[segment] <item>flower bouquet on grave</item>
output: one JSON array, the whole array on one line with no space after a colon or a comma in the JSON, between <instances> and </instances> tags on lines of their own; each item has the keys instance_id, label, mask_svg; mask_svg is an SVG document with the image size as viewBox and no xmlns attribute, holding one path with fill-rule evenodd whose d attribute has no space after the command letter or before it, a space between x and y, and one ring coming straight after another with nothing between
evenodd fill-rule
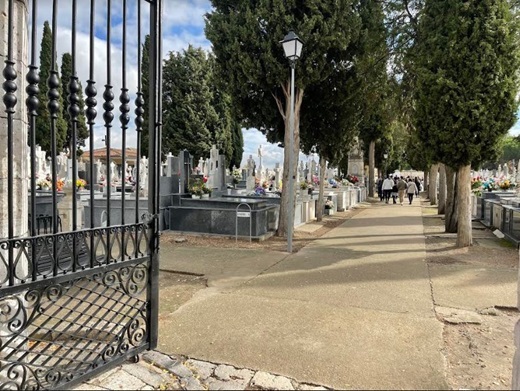
<instances>
[{"instance_id":1,"label":"flower bouquet on grave","mask_svg":"<svg viewBox=\"0 0 520 391\"><path fill-rule=\"evenodd\" d=\"M242 174L239 169L234 169L232 175L232 181L233 185L237 185L242 178Z\"/></svg>"},{"instance_id":2,"label":"flower bouquet on grave","mask_svg":"<svg viewBox=\"0 0 520 391\"><path fill-rule=\"evenodd\" d=\"M79 190L84 190L85 187L87 183L84 179L78 178L76 181L76 188Z\"/></svg>"},{"instance_id":3,"label":"flower bouquet on grave","mask_svg":"<svg viewBox=\"0 0 520 391\"><path fill-rule=\"evenodd\" d=\"M498 190L499 187L493 178L491 178L484 182L482 186L483 190L489 191L490 192L494 190Z\"/></svg>"},{"instance_id":4,"label":"flower bouquet on grave","mask_svg":"<svg viewBox=\"0 0 520 391\"><path fill-rule=\"evenodd\" d=\"M511 181L509 179L505 179L498 182L498 184L499 188L503 190L507 190L511 188L512 186Z\"/></svg>"},{"instance_id":5,"label":"flower bouquet on grave","mask_svg":"<svg viewBox=\"0 0 520 391\"><path fill-rule=\"evenodd\" d=\"M477 178L472 178L471 185L472 192L478 197L480 197L483 189L483 183L480 177L475 177Z\"/></svg>"},{"instance_id":6,"label":"flower bouquet on grave","mask_svg":"<svg viewBox=\"0 0 520 391\"><path fill-rule=\"evenodd\" d=\"M204 194L211 195L212 191L212 189L211 189L205 184L203 184L202 187L202 193Z\"/></svg>"},{"instance_id":7,"label":"flower bouquet on grave","mask_svg":"<svg viewBox=\"0 0 520 391\"><path fill-rule=\"evenodd\" d=\"M325 203L325 209L332 209L334 208L334 204L332 200L327 200Z\"/></svg>"},{"instance_id":8,"label":"flower bouquet on grave","mask_svg":"<svg viewBox=\"0 0 520 391\"><path fill-rule=\"evenodd\" d=\"M351 174L347 175L347 180L353 184L355 185L359 182L359 178L357 176L353 175L349 175Z\"/></svg>"},{"instance_id":9,"label":"flower bouquet on grave","mask_svg":"<svg viewBox=\"0 0 520 391\"><path fill-rule=\"evenodd\" d=\"M52 186L52 182L45 179L40 179L42 180L37 181L36 186L38 191L39 190L50 190Z\"/></svg>"},{"instance_id":10,"label":"flower bouquet on grave","mask_svg":"<svg viewBox=\"0 0 520 391\"><path fill-rule=\"evenodd\" d=\"M300 189L302 190L306 190L308 187L308 183L305 181L301 181L300 184Z\"/></svg>"},{"instance_id":11,"label":"flower bouquet on grave","mask_svg":"<svg viewBox=\"0 0 520 391\"><path fill-rule=\"evenodd\" d=\"M266 195L266 193L265 189L261 186L256 186L255 189L255 195Z\"/></svg>"}]
</instances>

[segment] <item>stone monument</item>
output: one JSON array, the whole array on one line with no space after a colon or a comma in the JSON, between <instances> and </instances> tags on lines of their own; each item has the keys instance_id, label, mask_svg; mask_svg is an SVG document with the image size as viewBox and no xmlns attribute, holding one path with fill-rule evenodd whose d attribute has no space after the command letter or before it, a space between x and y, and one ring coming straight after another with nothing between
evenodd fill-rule
<instances>
[{"instance_id":1,"label":"stone monument","mask_svg":"<svg viewBox=\"0 0 520 391\"><path fill-rule=\"evenodd\" d=\"M357 137L354 139L354 143L348 154L348 170L347 174L357 176L360 184L364 184L364 160L363 151L359 140Z\"/></svg>"}]
</instances>

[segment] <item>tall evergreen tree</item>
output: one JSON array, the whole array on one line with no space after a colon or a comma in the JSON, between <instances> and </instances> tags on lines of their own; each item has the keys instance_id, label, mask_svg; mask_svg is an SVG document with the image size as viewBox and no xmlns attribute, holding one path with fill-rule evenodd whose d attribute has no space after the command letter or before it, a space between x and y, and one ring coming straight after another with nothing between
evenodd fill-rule
<instances>
[{"instance_id":1,"label":"tall evergreen tree","mask_svg":"<svg viewBox=\"0 0 520 391\"><path fill-rule=\"evenodd\" d=\"M49 90L47 83L51 71L52 57L57 55L52 53L52 32L48 21L44 21L44 26L40 54L40 64L39 75L40 79L39 86L39 101L38 116L36 120L36 143L49 154L51 153L51 137L50 114L47 107L49 100L47 95ZM57 152L61 151L66 139L67 125L63 117L63 97L60 90L60 96L59 103L60 109L58 113L58 118L56 122L56 129L55 129Z\"/></svg>"},{"instance_id":2,"label":"tall evergreen tree","mask_svg":"<svg viewBox=\"0 0 520 391\"><path fill-rule=\"evenodd\" d=\"M518 37L518 21L513 17L508 0L478 0L463 1L427 0L419 25L415 68L417 72L416 107L416 119L421 138L432 150L437 160L457 170L457 198L458 210L457 243L458 247L466 247L472 244L470 201L470 175L471 165L477 165L496 152L500 137L507 133L516 120L518 86L518 72L520 55Z\"/></svg>"},{"instance_id":3,"label":"tall evergreen tree","mask_svg":"<svg viewBox=\"0 0 520 391\"><path fill-rule=\"evenodd\" d=\"M165 62L163 73L164 77L164 89L165 101L164 106L163 153L170 152L177 155L182 149L187 149L197 161L200 157L208 158L212 144L215 142L215 133L218 126L219 118L215 109L212 104L213 100L211 83L211 68L206 52L199 48L195 48L190 45L185 51L177 53L170 53L169 57Z\"/></svg>"},{"instance_id":4,"label":"tall evergreen tree","mask_svg":"<svg viewBox=\"0 0 520 391\"><path fill-rule=\"evenodd\" d=\"M64 102L63 117L67 124L67 130L66 141L63 147L66 148L72 149L72 123L70 120L70 116L68 112L68 104L69 106L68 97L69 94L68 89L68 84L72 75L72 57L70 53L64 53L62 57L61 70L62 90L61 94ZM89 137L89 132L86 123L86 119L84 113L84 106L85 106L81 84L79 81L80 89L78 93L79 99L80 115L78 116L77 131L76 137L77 139L76 149L85 146L85 139Z\"/></svg>"},{"instance_id":5,"label":"tall evergreen tree","mask_svg":"<svg viewBox=\"0 0 520 391\"><path fill-rule=\"evenodd\" d=\"M142 46L141 71L141 90L143 94L144 103L143 110L144 108L143 120L144 120L141 133L141 155L148 157L149 153L149 110L150 106L149 101L150 97L149 90L150 57L149 53L150 49L150 35L146 35L145 40Z\"/></svg>"},{"instance_id":6,"label":"tall evergreen tree","mask_svg":"<svg viewBox=\"0 0 520 391\"><path fill-rule=\"evenodd\" d=\"M359 20L353 9L353 0L324 1L295 1L275 0L267 2L212 0L213 11L206 16L206 35L213 45L222 77L227 80L239 117L244 126L257 128L265 134L268 140L294 146L293 155L298 156L300 144L300 110L306 89L314 84L322 82L332 73L339 54L347 48L353 36L357 34ZM285 57L280 41L290 30L294 30L305 44L302 56L298 62L296 75L294 141L289 139L290 97L290 73L288 61ZM284 191L282 195L278 234L285 235L287 231L287 210L289 203L288 192ZM289 175L296 175L296 158L291 168L288 161L289 154L285 148L283 182L288 183ZM312 99L312 95L306 95L306 99Z\"/></svg>"},{"instance_id":7,"label":"tall evergreen tree","mask_svg":"<svg viewBox=\"0 0 520 391\"><path fill-rule=\"evenodd\" d=\"M240 167L243 155L244 149L244 142L243 137L242 128L239 123L235 121L232 127L232 133L233 153L231 158L229 162L229 167L231 170L234 166L238 168Z\"/></svg>"}]
</instances>

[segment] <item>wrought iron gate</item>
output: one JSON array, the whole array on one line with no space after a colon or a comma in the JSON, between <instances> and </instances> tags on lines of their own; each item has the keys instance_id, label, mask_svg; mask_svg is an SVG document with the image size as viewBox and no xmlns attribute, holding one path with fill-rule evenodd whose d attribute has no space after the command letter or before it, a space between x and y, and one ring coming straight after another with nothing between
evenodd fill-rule
<instances>
[{"instance_id":1,"label":"wrought iron gate","mask_svg":"<svg viewBox=\"0 0 520 391\"><path fill-rule=\"evenodd\" d=\"M0 54L6 60L3 72L3 105L0 116L0 389L43 389L68 387L155 346L157 342L158 302L159 186L161 117L161 0L52 0L52 10L48 9L50 1L26 0L0 0L3 27L0 32L6 45ZM40 12L49 16L52 33L52 51L45 104L41 101L40 86L39 36L43 23ZM44 118L49 130L48 179L49 190L42 192L36 143L39 118ZM82 159L88 160L84 173L91 179L85 192L78 187L78 125L84 113L90 140ZM58 155L62 148L57 137L61 110L67 110L69 118L69 146L67 179L60 178ZM59 80L58 60L66 40L70 46L72 72L69 80ZM118 162L124 173L121 181L115 184L113 166L116 171L113 143L116 138L121 140L121 155ZM149 147L148 172L144 171L141 162L142 133L148 133ZM143 47L149 47L149 70L147 80L141 79ZM105 135L105 146L101 157L95 153L95 130ZM106 174L100 176L95 170L95 159L105 160ZM83 114L79 69L85 72L84 82L85 108ZM44 199L49 201L47 212L40 210ZM66 96L59 96L63 84L67 85ZM128 143L130 132L134 132L136 142ZM147 32L150 36L149 45L143 46ZM120 103L119 110L115 109L116 95ZM101 67L95 65L103 55Z\"/></svg>"}]
</instances>

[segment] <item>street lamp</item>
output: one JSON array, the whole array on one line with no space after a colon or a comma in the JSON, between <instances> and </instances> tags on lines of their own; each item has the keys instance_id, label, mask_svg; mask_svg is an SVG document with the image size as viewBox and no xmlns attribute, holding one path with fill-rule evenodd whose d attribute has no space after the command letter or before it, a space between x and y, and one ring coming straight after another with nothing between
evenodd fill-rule
<instances>
[{"instance_id":1,"label":"street lamp","mask_svg":"<svg viewBox=\"0 0 520 391\"><path fill-rule=\"evenodd\" d=\"M289 160L288 195L289 199L287 231L287 251L292 254L292 241L294 221L294 184L295 178L293 174L294 135L294 100L295 68L296 62L300 57L303 45L303 43L293 31L290 31L281 42L286 56L289 60L291 69L290 104L289 143Z\"/></svg>"}]
</instances>

